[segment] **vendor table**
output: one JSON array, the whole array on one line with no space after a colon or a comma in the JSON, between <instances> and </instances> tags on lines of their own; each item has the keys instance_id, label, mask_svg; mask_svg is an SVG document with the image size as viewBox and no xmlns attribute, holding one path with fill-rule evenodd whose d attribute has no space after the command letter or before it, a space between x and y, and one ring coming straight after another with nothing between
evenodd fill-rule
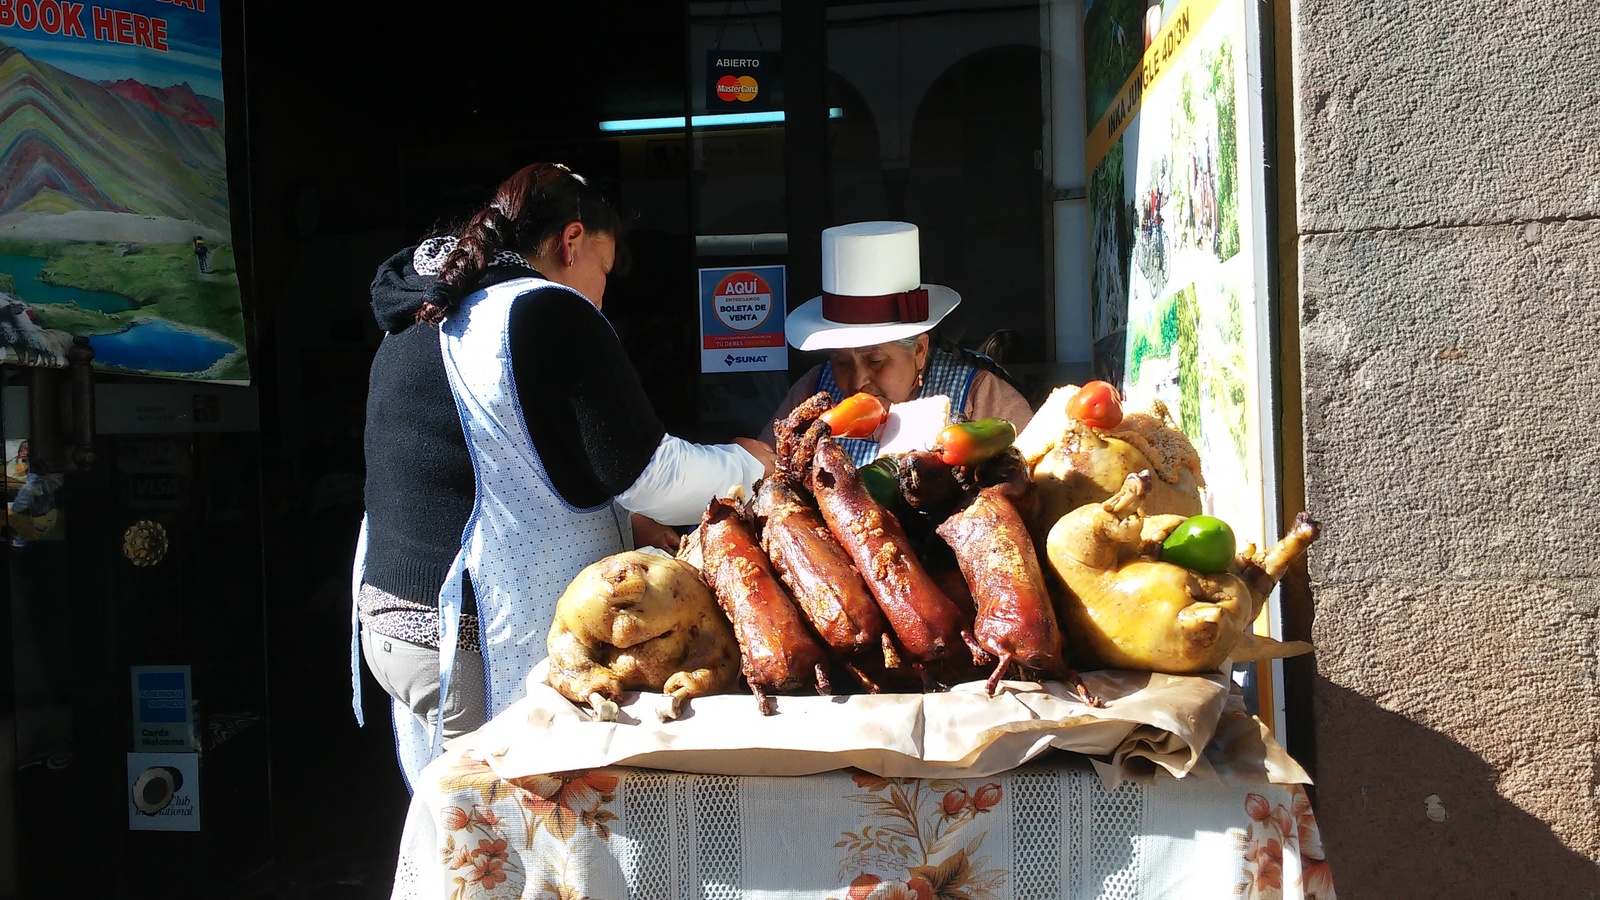
<instances>
[{"instance_id":1,"label":"vendor table","mask_svg":"<svg viewBox=\"0 0 1600 900\"><path fill-rule=\"evenodd\" d=\"M472 750L449 752L426 768L408 813L393 897L414 898L651 898L783 898L787 900L1084 898L1333 897L1332 883L1308 800L1300 786L1165 778L1105 790L1099 777L1066 754L1055 754L995 777L969 779L885 779L853 769L800 777L735 777L617 768L501 780Z\"/></svg>"}]
</instances>

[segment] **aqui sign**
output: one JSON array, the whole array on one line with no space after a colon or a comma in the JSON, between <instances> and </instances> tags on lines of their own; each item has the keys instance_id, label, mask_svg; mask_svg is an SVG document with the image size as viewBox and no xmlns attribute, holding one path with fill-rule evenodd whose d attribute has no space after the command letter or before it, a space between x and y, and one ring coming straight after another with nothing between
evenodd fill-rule
<instances>
[{"instance_id":1,"label":"aqui sign","mask_svg":"<svg viewBox=\"0 0 1600 900\"><path fill-rule=\"evenodd\" d=\"M784 332L786 293L785 266L732 267L699 269L702 345L702 373L709 373L787 370L788 363Z\"/></svg>"},{"instance_id":2,"label":"aqui sign","mask_svg":"<svg viewBox=\"0 0 1600 900\"><path fill-rule=\"evenodd\" d=\"M754 331L769 319L772 309L772 288L768 281L754 272L741 271L725 276L718 282L713 295L714 309L720 321L729 328L738 331Z\"/></svg>"}]
</instances>

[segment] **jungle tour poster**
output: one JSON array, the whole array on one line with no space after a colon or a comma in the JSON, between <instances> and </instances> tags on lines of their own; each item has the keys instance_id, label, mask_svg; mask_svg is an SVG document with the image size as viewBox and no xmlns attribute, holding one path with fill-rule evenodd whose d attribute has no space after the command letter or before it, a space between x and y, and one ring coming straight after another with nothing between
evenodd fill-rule
<instances>
[{"instance_id":1,"label":"jungle tour poster","mask_svg":"<svg viewBox=\"0 0 1600 900\"><path fill-rule=\"evenodd\" d=\"M60 367L73 336L86 336L95 352L94 366L103 371L239 383L250 380L230 223L221 63L221 26L218 0L122 0L96 5L55 0L0 0L0 362Z\"/></svg>"},{"instance_id":2,"label":"jungle tour poster","mask_svg":"<svg viewBox=\"0 0 1600 900\"><path fill-rule=\"evenodd\" d=\"M1092 251L1091 291L1097 366L1102 377L1121 382L1131 401L1160 398L1201 454L1206 486L1201 495L1206 512L1230 522L1241 544L1265 545L1270 524L1264 486L1266 452L1261 417L1262 373L1268 370L1258 339L1258 262L1264 248L1252 225L1252 209L1262 201L1250 173L1259 136L1252 136L1245 57L1248 47L1243 0L1191 0L1164 4L1135 0L1094 0L1086 12L1091 128L1087 145Z\"/></svg>"}]
</instances>

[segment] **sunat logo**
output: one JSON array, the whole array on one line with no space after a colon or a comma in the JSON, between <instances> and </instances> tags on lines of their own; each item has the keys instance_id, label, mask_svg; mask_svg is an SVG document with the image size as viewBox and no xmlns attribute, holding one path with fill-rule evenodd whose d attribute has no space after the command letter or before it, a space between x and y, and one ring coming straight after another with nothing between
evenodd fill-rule
<instances>
[{"instance_id":1,"label":"sunat logo","mask_svg":"<svg viewBox=\"0 0 1600 900\"><path fill-rule=\"evenodd\" d=\"M715 90L718 99L728 102L752 102L759 93L759 85L755 78L747 75L738 76L724 75L717 81Z\"/></svg>"},{"instance_id":2,"label":"sunat logo","mask_svg":"<svg viewBox=\"0 0 1600 900\"><path fill-rule=\"evenodd\" d=\"M765 363L768 358L767 354L748 356L736 356L732 354L728 354L724 361L726 365L731 367L736 364L746 364Z\"/></svg>"}]
</instances>

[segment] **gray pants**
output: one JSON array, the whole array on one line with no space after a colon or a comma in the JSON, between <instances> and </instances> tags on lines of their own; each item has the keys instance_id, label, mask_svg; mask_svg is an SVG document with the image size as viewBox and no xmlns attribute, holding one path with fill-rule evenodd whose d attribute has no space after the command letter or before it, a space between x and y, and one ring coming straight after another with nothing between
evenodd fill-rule
<instances>
[{"instance_id":1,"label":"gray pants","mask_svg":"<svg viewBox=\"0 0 1600 900\"><path fill-rule=\"evenodd\" d=\"M363 656L378 682L388 694L410 710L432 733L440 713L439 692L439 651L435 649L373 632L364 622L360 628ZM458 650L452 669L450 688L444 704L444 738L449 739L480 728L487 719L483 664L481 655Z\"/></svg>"}]
</instances>

